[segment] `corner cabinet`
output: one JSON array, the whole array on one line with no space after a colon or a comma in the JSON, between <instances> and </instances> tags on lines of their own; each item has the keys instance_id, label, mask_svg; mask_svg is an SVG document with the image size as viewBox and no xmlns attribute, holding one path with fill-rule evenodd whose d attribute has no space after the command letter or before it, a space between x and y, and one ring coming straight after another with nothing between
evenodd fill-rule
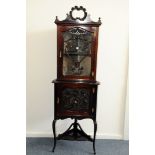
<instances>
[{"instance_id":1,"label":"corner cabinet","mask_svg":"<svg viewBox=\"0 0 155 155\"><path fill-rule=\"evenodd\" d=\"M56 145L57 140L88 140L93 142L94 155L96 153L95 146L95 142L97 127L96 117L97 99L97 88L99 84L96 80L96 73L97 55L98 39L99 27L101 23L100 17L97 23L90 19L90 15L87 14L86 9L81 6L74 6L71 10L67 15L66 20L59 21L57 16L55 22L57 25L57 79L53 80L54 86L55 95L54 104L54 113L53 127L54 141L53 152L54 152ZM62 134L56 135L56 121L60 119L65 119L67 118L74 119L74 123ZM94 133L93 137L86 134L78 122L78 120L88 118L92 119L94 124ZM74 10L83 12L83 17L73 17Z\"/></svg>"}]
</instances>

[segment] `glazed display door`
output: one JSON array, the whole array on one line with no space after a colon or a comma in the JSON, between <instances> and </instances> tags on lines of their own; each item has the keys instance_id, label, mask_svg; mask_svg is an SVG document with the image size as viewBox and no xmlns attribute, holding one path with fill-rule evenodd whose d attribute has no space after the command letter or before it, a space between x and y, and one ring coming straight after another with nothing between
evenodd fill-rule
<instances>
[{"instance_id":1,"label":"glazed display door","mask_svg":"<svg viewBox=\"0 0 155 155\"><path fill-rule=\"evenodd\" d=\"M92 68L94 62L92 62L92 57L94 53L93 46L94 33L87 28L75 27L64 27L66 28L62 30L60 36L61 40L61 47L59 55L62 57L60 69L61 68L63 69L60 71L61 77L65 78L69 78L90 79L94 76Z\"/></svg>"}]
</instances>

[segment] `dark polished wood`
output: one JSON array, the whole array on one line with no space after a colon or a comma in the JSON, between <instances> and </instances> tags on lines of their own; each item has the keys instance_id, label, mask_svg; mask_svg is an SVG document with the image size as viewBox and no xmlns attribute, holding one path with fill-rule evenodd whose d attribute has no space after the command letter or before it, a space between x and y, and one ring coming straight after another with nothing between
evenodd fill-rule
<instances>
[{"instance_id":1,"label":"dark polished wood","mask_svg":"<svg viewBox=\"0 0 155 155\"><path fill-rule=\"evenodd\" d=\"M56 112L55 114L55 118L60 118L58 119L70 117L74 118L78 117L79 118L92 118L93 120L96 119L96 112L97 88L97 84L95 85L94 83L93 85L88 83L77 83L79 82L73 83L62 83L58 82L60 83L55 83L55 108ZM83 98L90 101L89 102L88 104L89 104L87 109L83 109L81 110L77 108L77 110L67 109L65 110L63 107L64 104L63 99L63 92L67 89L69 89L75 91L82 89L87 91L89 94L88 98ZM74 96L76 95L75 93L73 94L67 94L70 98L74 105L74 102L79 102L76 104L80 104L81 101L83 97L84 96ZM81 105L84 104L82 102ZM86 103L85 101L85 105Z\"/></svg>"},{"instance_id":2,"label":"dark polished wood","mask_svg":"<svg viewBox=\"0 0 155 155\"><path fill-rule=\"evenodd\" d=\"M82 83L80 84L85 83L83 84L88 83L90 85L99 85L100 83L100 82L93 80L86 80L80 79L66 80L56 79L51 82L53 83L63 83L74 84L78 84Z\"/></svg>"},{"instance_id":3,"label":"dark polished wood","mask_svg":"<svg viewBox=\"0 0 155 155\"><path fill-rule=\"evenodd\" d=\"M99 27L101 23L100 17L97 22L92 21L92 20L84 7L80 6L81 7L76 6L70 9L72 10L67 15L66 19L61 21L56 17L55 23L57 24L57 78L51 82L54 83L54 118L52 127L53 127L54 142L53 151L54 152L56 145L56 140L87 140L93 142L93 146L94 154L96 153L95 144L96 135L97 129L96 115L97 103L97 91L99 83L96 79L97 56ZM75 119L74 121L65 132L56 136L56 121L60 119L65 119L67 118ZM83 119L89 119L93 120L94 128L94 134L92 137L86 134L78 122L78 121ZM74 17L72 13L76 10L79 11L83 11L84 15L83 17Z\"/></svg>"},{"instance_id":4,"label":"dark polished wood","mask_svg":"<svg viewBox=\"0 0 155 155\"><path fill-rule=\"evenodd\" d=\"M52 125L54 138L54 145L52 151L53 152L54 152L56 145L56 127L55 129L56 120L54 118Z\"/></svg>"},{"instance_id":5,"label":"dark polished wood","mask_svg":"<svg viewBox=\"0 0 155 155\"><path fill-rule=\"evenodd\" d=\"M82 25L93 26L97 27L101 25L102 23L101 24L101 19L99 18L97 22L93 21L90 17L90 14L87 14L86 9L81 6L80 7L74 6L76 7L72 7L71 12L70 10L69 14L65 14L68 15L65 17L67 18L61 21L59 20L57 16L56 17L55 23L58 25L74 25L72 26L77 25ZM84 12L84 17L82 18L78 17L74 18L72 15L72 12L75 10L83 10Z\"/></svg>"}]
</instances>

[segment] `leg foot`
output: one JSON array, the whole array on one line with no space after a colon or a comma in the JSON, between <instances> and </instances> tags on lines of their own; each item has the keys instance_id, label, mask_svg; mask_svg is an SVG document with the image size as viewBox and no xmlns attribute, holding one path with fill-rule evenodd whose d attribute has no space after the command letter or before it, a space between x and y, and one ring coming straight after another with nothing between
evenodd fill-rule
<instances>
[{"instance_id":1,"label":"leg foot","mask_svg":"<svg viewBox=\"0 0 155 155\"><path fill-rule=\"evenodd\" d=\"M97 126L97 122L96 121L92 121L94 122L94 133L93 146L94 154L96 154L95 142L96 138Z\"/></svg>"},{"instance_id":2,"label":"leg foot","mask_svg":"<svg viewBox=\"0 0 155 155\"><path fill-rule=\"evenodd\" d=\"M52 126L53 130L54 140L54 145L52 151L53 152L54 152L56 145L56 132L55 128L56 120L53 120Z\"/></svg>"}]
</instances>

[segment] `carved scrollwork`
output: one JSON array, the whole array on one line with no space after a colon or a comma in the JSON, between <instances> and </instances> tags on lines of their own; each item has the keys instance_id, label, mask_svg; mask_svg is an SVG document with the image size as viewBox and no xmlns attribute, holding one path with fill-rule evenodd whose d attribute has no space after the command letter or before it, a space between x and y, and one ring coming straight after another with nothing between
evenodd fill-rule
<instances>
[{"instance_id":1,"label":"carved scrollwork","mask_svg":"<svg viewBox=\"0 0 155 155\"><path fill-rule=\"evenodd\" d=\"M62 110L76 111L83 110L88 110L89 108L89 103L90 91L86 89L72 89L68 88L64 90L62 94L62 103L63 107L62 107L63 109Z\"/></svg>"},{"instance_id":2,"label":"carved scrollwork","mask_svg":"<svg viewBox=\"0 0 155 155\"><path fill-rule=\"evenodd\" d=\"M101 19L99 18L100 19L96 22L95 22L90 18L90 14L87 14L87 13L86 9L82 6L75 6L73 7L72 7L70 12L65 15L67 15L66 19L65 19L61 21L59 20L57 16L56 17L55 23L58 24L77 24L90 25L94 25L98 26L101 25ZM83 15L84 13L83 17L74 17L73 14L74 11L83 11Z\"/></svg>"},{"instance_id":3,"label":"carved scrollwork","mask_svg":"<svg viewBox=\"0 0 155 155\"><path fill-rule=\"evenodd\" d=\"M72 7L70 12L70 16L72 20L77 20L78 19L82 21L85 20L86 16L87 18L87 13L85 8L82 6L79 7L77 6L73 7ZM75 10L80 11L81 9L84 13L84 14L83 18L78 17L74 18L73 15L73 11Z\"/></svg>"}]
</instances>

